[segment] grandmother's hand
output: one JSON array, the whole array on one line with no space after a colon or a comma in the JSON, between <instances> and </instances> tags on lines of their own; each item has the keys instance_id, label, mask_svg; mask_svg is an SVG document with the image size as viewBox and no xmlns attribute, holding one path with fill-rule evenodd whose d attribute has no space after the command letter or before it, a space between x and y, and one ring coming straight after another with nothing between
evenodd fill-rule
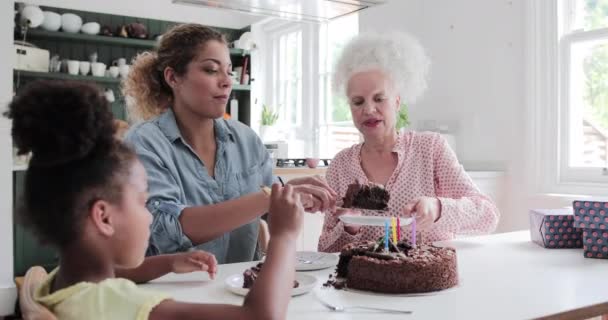
<instances>
[{"instance_id":1,"label":"grandmother's hand","mask_svg":"<svg viewBox=\"0 0 608 320\"><path fill-rule=\"evenodd\" d=\"M361 211L348 208L337 208L331 213L334 215L338 218L339 216L344 215L355 215L359 216L362 214ZM361 225L348 224L348 223L343 222L344 228L344 230L348 233L352 235L354 235L358 234L361 228Z\"/></svg>"},{"instance_id":2,"label":"grandmother's hand","mask_svg":"<svg viewBox=\"0 0 608 320\"><path fill-rule=\"evenodd\" d=\"M416 226L418 230L426 230L431 228L433 224L438 221L441 217L441 204L438 198L434 197L421 197L408 201L403 210L403 214L408 217L416 217Z\"/></svg>"},{"instance_id":3,"label":"grandmother's hand","mask_svg":"<svg viewBox=\"0 0 608 320\"><path fill-rule=\"evenodd\" d=\"M303 206L307 212L313 212L331 210L335 207L336 203L337 193L331 188L323 177L317 175L308 177L294 178L287 182L287 184L292 185L295 192L299 193Z\"/></svg>"}]
</instances>

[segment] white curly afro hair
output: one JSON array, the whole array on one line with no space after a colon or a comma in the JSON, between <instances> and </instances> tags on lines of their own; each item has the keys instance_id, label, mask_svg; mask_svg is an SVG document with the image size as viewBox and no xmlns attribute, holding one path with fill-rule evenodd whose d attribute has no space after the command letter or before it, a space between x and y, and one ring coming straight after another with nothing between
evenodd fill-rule
<instances>
[{"instance_id":1,"label":"white curly afro hair","mask_svg":"<svg viewBox=\"0 0 608 320\"><path fill-rule=\"evenodd\" d=\"M430 65L430 60L427 56L424 49L416 38L404 33L393 32L382 34L362 34L352 39L345 47L337 61L333 78L333 88L335 92L341 94L345 92L345 87L351 76L359 72L379 69L389 76L393 81L402 101L409 104L415 102L423 93L427 87L427 77Z\"/></svg>"}]
</instances>

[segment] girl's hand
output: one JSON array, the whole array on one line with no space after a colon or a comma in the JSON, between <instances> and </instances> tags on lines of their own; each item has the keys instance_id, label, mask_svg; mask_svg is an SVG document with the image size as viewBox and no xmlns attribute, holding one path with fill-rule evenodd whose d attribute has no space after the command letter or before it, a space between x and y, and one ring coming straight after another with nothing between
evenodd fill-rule
<instances>
[{"instance_id":1,"label":"girl's hand","mask_svg":"<svg viewBox=\"0 0 608 320\"><path fill-rule=\"evenodd\" d=\"M171 256L171 270L175 273L187 273L197 271L204 271L208 272L211 279L214 279L217 272L217 260L213 254L199 250L184 252L173 254Z\"/></svg>"}]
</instances>

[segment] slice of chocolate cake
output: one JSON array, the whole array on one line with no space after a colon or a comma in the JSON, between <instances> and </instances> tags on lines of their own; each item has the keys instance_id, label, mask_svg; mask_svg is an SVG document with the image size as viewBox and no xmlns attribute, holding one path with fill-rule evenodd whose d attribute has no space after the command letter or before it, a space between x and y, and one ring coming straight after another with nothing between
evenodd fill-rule
<instances>
[{"instance_id":1,"label":"slice of chocolate cake","mask_svg":"<svg viewBox=\"0 0 608 320\"><path fill-rule=\"evenodd\" d=\"M352 208L376 210L386 210L388 207L388 202L390 198L389 193L382 186L374 184L365 185L355 183L349 185L345 196L343 199L343 208Z\"/></svg>"},{"instance_id":2,"label":"slice of chocolate cake","mask_svg":"<svg viewBox=\"0 0 608 320\"><path fill-rule=\"evenodd\" d=\"M244 281L243 284L243 288L250 289L254 284L263 265L263 263L258 263L257 265L249 269L246 269L243 274ZM293 288L295 288L299 287L299 283L296 279L294 282Z\"/></svg>"}]
</instances>

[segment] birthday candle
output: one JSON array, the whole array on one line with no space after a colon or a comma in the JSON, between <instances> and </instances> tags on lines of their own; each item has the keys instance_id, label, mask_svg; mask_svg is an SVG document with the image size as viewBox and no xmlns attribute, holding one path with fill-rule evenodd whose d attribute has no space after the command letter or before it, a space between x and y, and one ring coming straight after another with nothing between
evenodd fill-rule
<instances>
[{"instance_id":1,"label":"birthday candle","mask_svg":"<svg viewBox=\"0 0 608 320\"><path fill-rule=\"evenodd\" d=\"M392 240L395 245L397 244L397 235L396 221L395 217L391 217L391 221L392 235Z\"/></svg>"},{"instance_id":2,"label":"birthday candle","mask_svg":"<svg viewBox=\"0 0 608 320\"><path fill-rule=\"evenodd\" d=\"M389 239L389 222L387 218L385 221L385 237L384 239L385 249L388 253L389 249L388 243Z\"/></svg>"},{"instance_id":3,"label":"birthday candle","mask_svg":"<svg viewBox=\"0 0 608 320\"><path fill-rule=\"evenodd\" d=\"M395 218L397 219L397 242L401 241L401 230L400 219L399 217Z\"/></svg>"},{"instance_id":4,"label":"birthday candle","mask_svg":"<svg viewBox=\"0 0 608 320\"><path fill-rule=\"evenodd\" d=\"M412 221L411 232L411 241L412 247L416 248L416 218L414 217Z\"/></svg>"}]
</instances>

